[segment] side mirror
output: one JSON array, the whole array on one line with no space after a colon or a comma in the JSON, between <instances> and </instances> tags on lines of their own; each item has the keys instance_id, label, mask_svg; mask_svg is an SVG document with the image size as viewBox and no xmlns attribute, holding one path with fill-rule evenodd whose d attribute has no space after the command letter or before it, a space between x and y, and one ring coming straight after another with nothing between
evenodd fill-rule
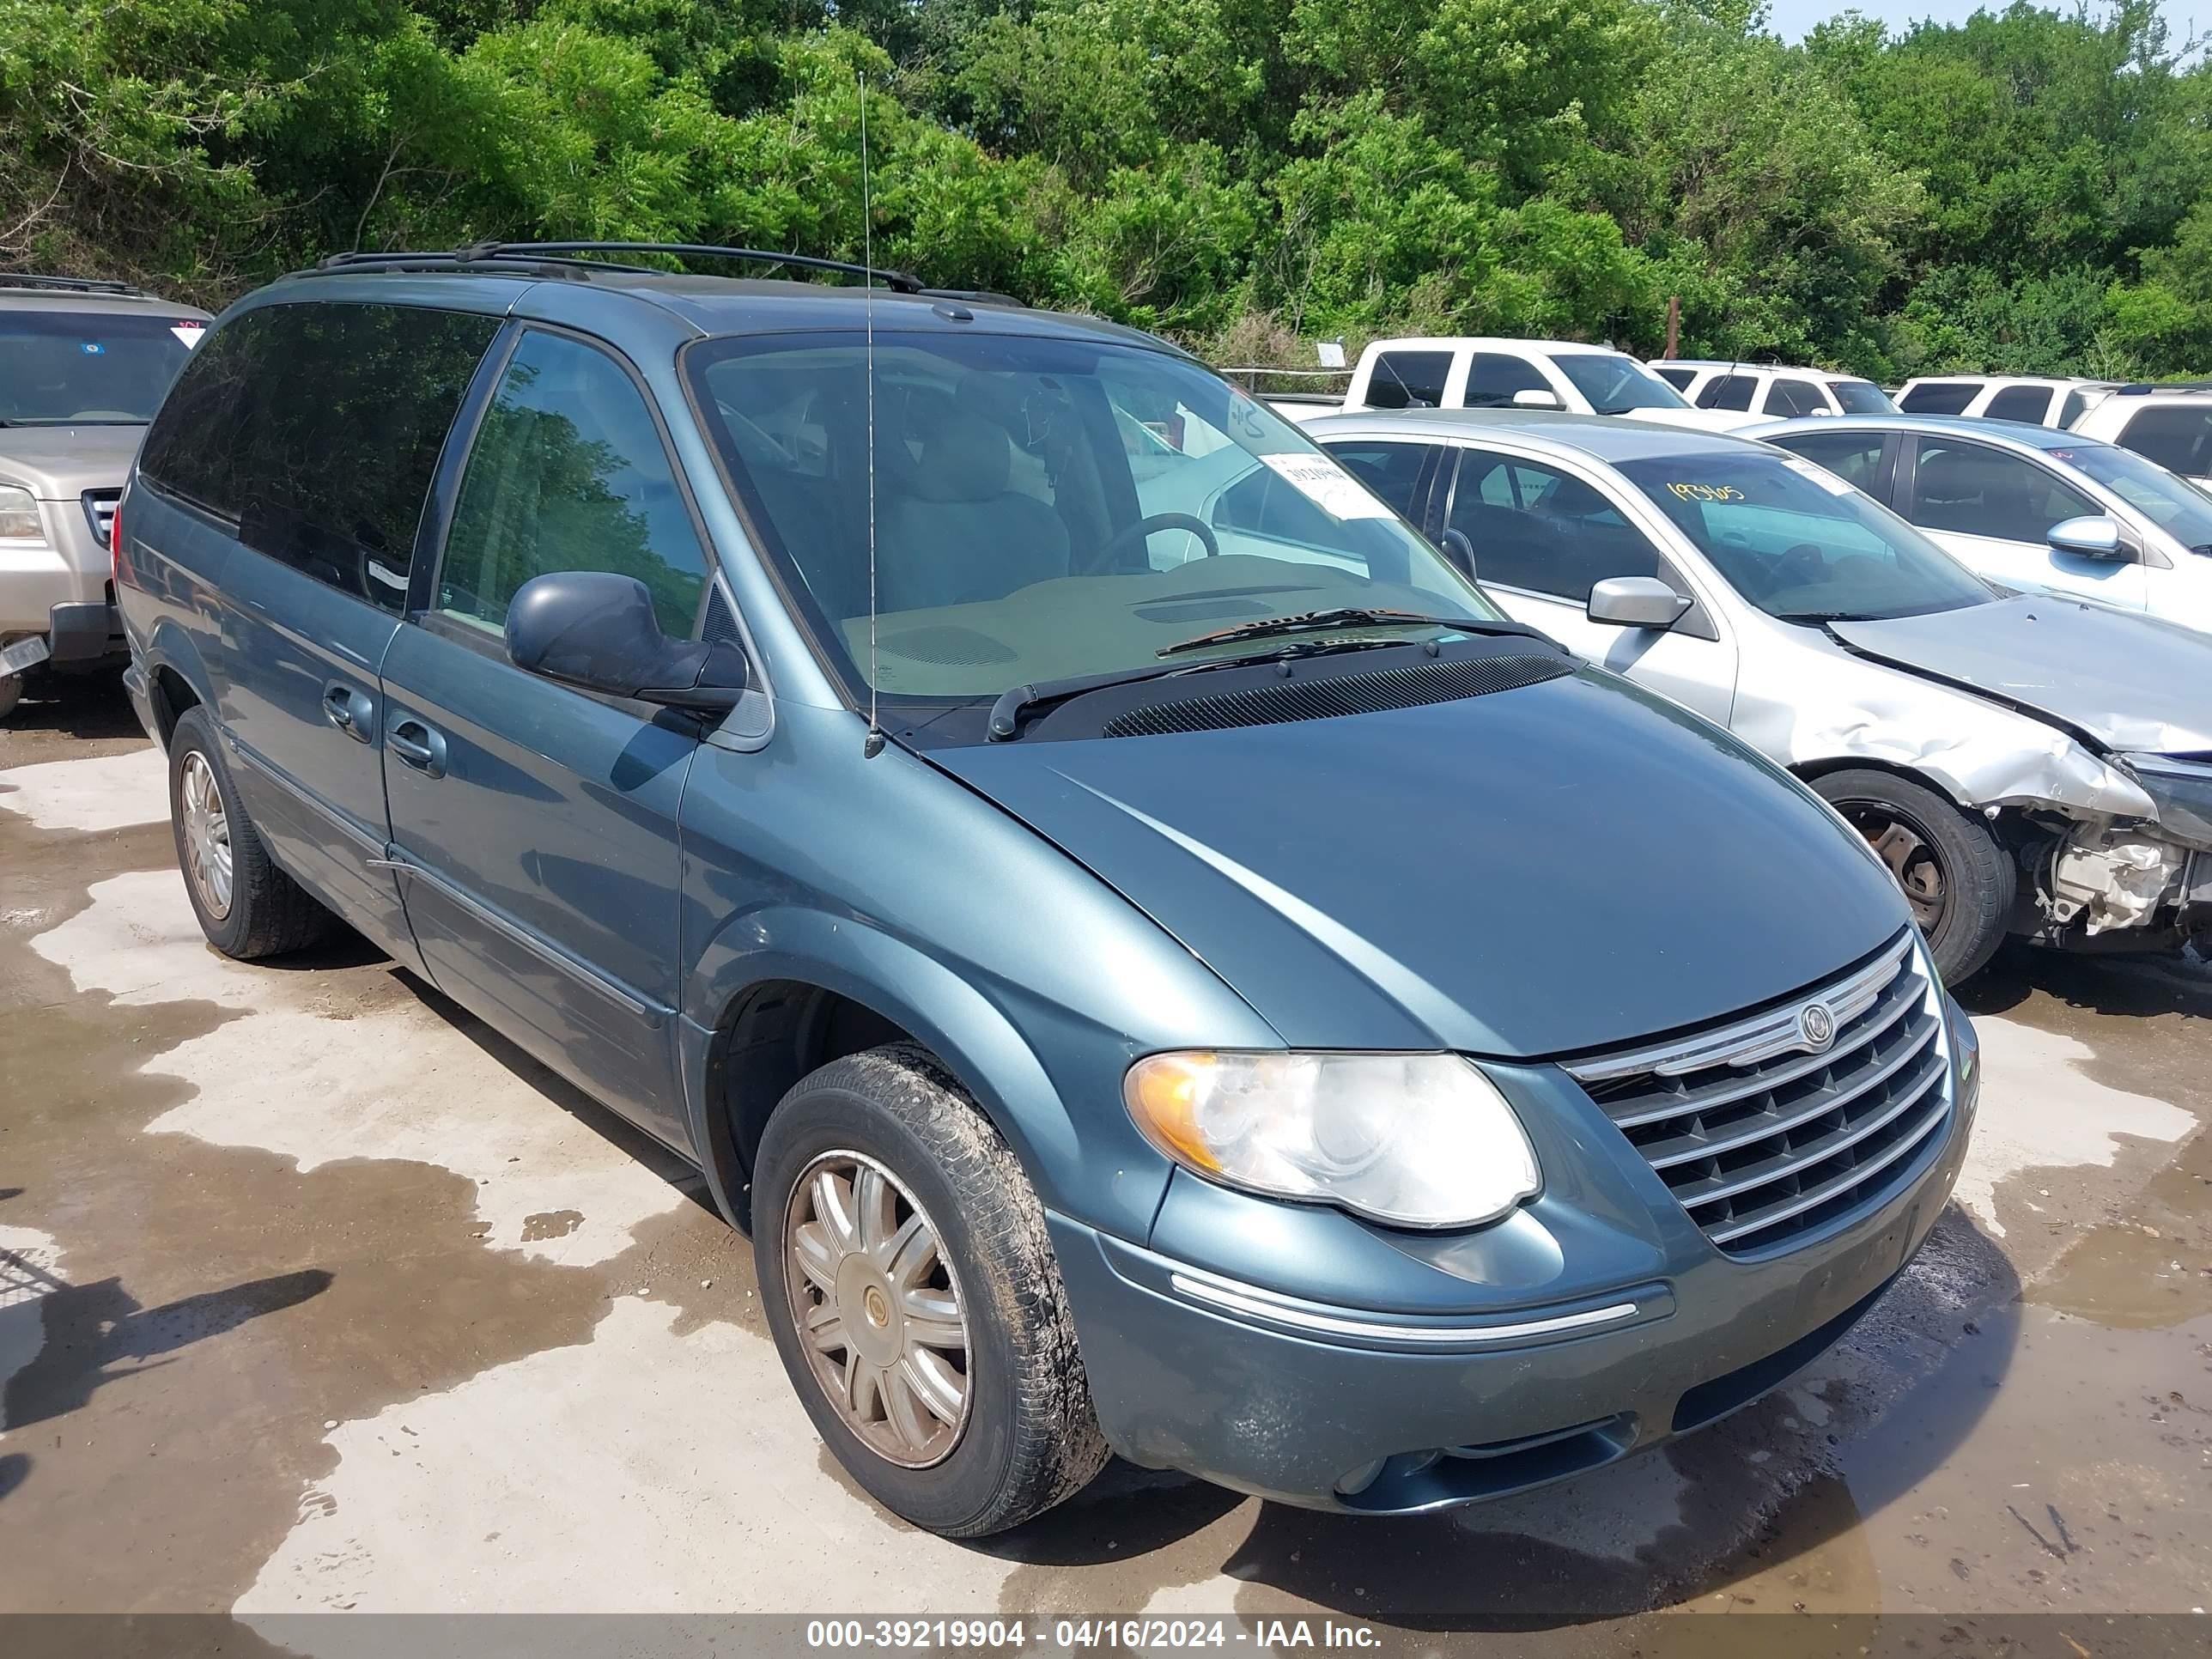
<instances>
[{"instance_id":1,"label":"side mirror","mask_svg":"<svg viewBox=\"0 0 2212 1659\"><path fill-rule=\"evenodd\" d=\"M1472 579L1476 578L1475 556L1471 539L1462 532L1455 528L1446 528L1442 533L1440 539L1442 549L1449 561L1459 568L1462 573Z\"/></svg>"},{"instance_id":2,"label":"side mirror","mask_svg":"<svg viewBox=\"0 0 2212 1659\"><path fill-rule=\"evenodd\" d=\"M1672 628L1692 607L1693 601L1656 577L1632 576L1605 579L1593 586L1585 611L1589 621L1625 627L1664 631Z\"/></svg>"},{"instance_id":3,"label":"side mirror","mask_svg":"<svg viewBox=\"0 0 2212 1659\"><path fill-rule=\"evenodd\" d=\"M523 584L509 604L504 634L509 659L526 672L582 689L701 713L722 713L735 706L746 684L746 664L743 653L732 644L671 639L661 631L646 586L635 578L605 572L568 571L544 574Z\"/></svg>"},{"instance_id":4,"label":"side mirror","mask_svg":"<svg viewBox=\"0 0 2212 1659\"><path fill-rule=\"evenodd\" d=\"M2046 543L2054 552L2103 562L2132 562L2137 555L2121 524L2106 515L2087 515L2064 520L2051 527L2046 533Z\"/></svg>"},{"instance_id":5,"label":"side mirror","mask_svg":"<svg viewBox=\"0 0 2212 1659\"><path fill-rule=\"evenodd\" d=\"M1512 407L1522 409L1559 410L1565 407L1558 393L1549 390L1530 388L1515 392L1511 400Z\"/></svg>"}]
</instances>

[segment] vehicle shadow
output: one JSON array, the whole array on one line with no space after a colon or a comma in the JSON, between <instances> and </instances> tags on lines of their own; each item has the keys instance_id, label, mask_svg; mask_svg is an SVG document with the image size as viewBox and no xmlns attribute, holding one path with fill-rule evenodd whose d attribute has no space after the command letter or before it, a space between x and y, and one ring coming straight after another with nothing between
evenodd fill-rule
<instances>
[{"instance_id":1,"label":"vehicle shadow","mask_svg":"<svg viewBox=\"0 0 2212 1659\"><path fill-rule=\"evenodd\" d=\"M2133 957L2071 953L2014 942L2004 945L1985 969L1953 993L1972 1015L1999 1015L2012 1011L2039 992L2079 1011L2100 1015L2142 1017L2178 1013L2189 1018L2212 1018L2212 968L2177 955Z\"/></svg>"},{"instance_id":2,"label":"vehicle shadow","mask_svg":"<svg viewBox=\"0 0 2212 1659\"><path fill-rule=\"evenodd\" d=\"M5 730L16 733L41 733L88 740L143 738L143 733L117 673L102 672L82 675L35 674L25 688L23 699L8 716Z\"/></svg>"},{"instance_id":3,"label":"vehicle shadow","mask_svg":"<svg viewBox=\"0 0 2212 1659\"><path fill-rule=\"evenodd\" d=\"M1294 1601L1357 1618L1432 1632L1529 1631L1584 1624L1692 1601L1809 1556L1844 1553L1858 1522L1942 1462L1978 1423L2011 1361L2018 1334L2018 1279L2004 1255L1955 1206L1942 1219L1923 1260L1841 1346L1795 1382L1817 1381L1831 1417L1826 1429L1808 1421L1803 1402L1785 1386L1728 1419L1653 1451L1536 1492L1435 1516L1377 1521L1261 1503L1224 1555L1221 1540L1194 1539L1246 1500L1191 1479L1113 1466L1089 1492L1023 1528L971 1547L1025 1568L1005 1599L1009 1611L1036 1597L1082 1602L1087 1569L1107 1569L1114 1587L1110 1605L1142 1605L1152 1593L1222 1576L1240 1582L1239 1611L1273 1615ZM1847 1434L1876 1447L1863 1459L1838 1448ZM1995 1309L1967 1319L1960 1311L1960 1285L1972 1285L1970 1306Z\"/></svg>"}]
</instances>

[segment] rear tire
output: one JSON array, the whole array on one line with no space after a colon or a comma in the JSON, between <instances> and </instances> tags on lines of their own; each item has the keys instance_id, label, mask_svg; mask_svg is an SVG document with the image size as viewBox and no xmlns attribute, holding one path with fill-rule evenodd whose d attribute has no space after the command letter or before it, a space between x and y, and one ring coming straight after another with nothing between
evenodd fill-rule
<instances>
[{"instance_id":1,"label":"rear tire","mask_svg":"<svg viewBox=\"0 0 2212 1659\"><path fill-rule=\"evenodd\" d=\"M270 860L223 763L212 724L202 708L193 707L178 719L169 742L173 832L189 902L210 944L234 960L253 960L283 954L312 945L326 933L331 915Z\"/></svg>"},{"instance_id":2,"label":"rear tire","mask_svg":"<svg viewBox=\"0 0 2212 1659\"><path fill-rule=\"evenodd\" d=\"M1960 983L1985 965L2004 939L2019 881L2013 860L1984 823L1929 788L1892 774L1868 768L1835 771L1814 780L1811 787L1857 828L1892 870L1926 937L1939 974L1948 985Z\"/></svg>"},{"instance_id":3,"label":"rear tire","mask_svg":"<svg viewBox=\"0 0 2212 1659\"><path fill-rule=\"evenodd\" d=\"M1018 1525L1081 1489L1108 1461L1041 1206L1019 1164L974 1102L926 1050L898 1043L837 1060L798 1082L769 1120L755 1166L753 1237L762 1302L786 1370L823 1439L852 1477L887 1509L921 1528L951 1537L977 1537Z\"/></svg>"},{"instance_id":4,"label":"rear tire","mask_svg":"<svg viewBox=\"0 0 2212 1659\"><path fill-rule=\"evenodd\" d=\"M11 714L21 700L22 690L22 676L19 673L0 677L0 720L3 720Z\"/></svg>"}]
</instances>

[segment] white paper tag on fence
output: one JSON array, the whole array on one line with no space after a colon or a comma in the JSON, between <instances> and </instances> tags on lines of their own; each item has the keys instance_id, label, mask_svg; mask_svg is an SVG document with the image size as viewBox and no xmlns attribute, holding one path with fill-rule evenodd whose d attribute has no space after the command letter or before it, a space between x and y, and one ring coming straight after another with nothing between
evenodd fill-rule
<instances>
[{"instance_id":1,"label":"white paper tag on fence","mask_svg":"<svg viewBox=\"0 0 2212 1659\"><path fill-rule=\"evenodd\" d=\"M1390 518L1389 510L1336 462L1325 456L1291 453L1266 454L1259 457L1268 467L1338 520Z\"/></svg>"}]
</instances>

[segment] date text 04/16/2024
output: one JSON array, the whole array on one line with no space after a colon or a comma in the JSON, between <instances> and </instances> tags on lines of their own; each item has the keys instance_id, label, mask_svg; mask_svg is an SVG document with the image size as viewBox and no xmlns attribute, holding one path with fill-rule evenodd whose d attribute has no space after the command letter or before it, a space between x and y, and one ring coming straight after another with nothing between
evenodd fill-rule
<instances>
[{"instance_id":1,"label":"date text 04/16/2024","mask_svg":"<svg viewBox=\"0 0 2212 1659\"><path fill-rule=\"evenodd\" d=\"M1380 1636L1370 1626L1335 1619L1102 1618L1060 1618L1048 1625L1017 1619L818 1619L806 1624L806 1645L811 1649L938 1650L1020 1649L1030 1645L1065 1650L1224 1648L1237 1644L1261 1650L1328 1649L1373 1650L1381 1646Z\"/></svg>"}]
</instances>

